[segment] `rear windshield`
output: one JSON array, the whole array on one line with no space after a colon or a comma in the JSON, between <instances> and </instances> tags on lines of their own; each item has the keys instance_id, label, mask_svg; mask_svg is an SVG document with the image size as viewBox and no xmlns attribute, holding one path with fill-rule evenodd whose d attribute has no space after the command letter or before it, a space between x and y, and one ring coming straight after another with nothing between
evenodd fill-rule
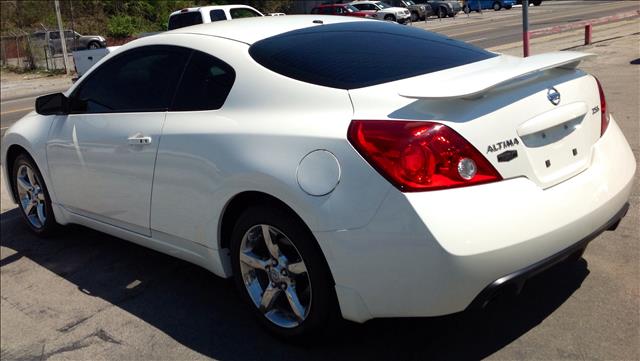
<instances>
[{"instance_id":1,"label":"rear windshield","mask_svg":"<svg viewBox=\"0 0 640 361\"><path fill-rule=\"evenodd\" d=\"M168 26L168 30L172 30L189 26L203 23L202 16L199 11L189 12L181 13L174 15L170 16Z\"/></svg>"},{"instance_id":2,"label":"rear windshield","mask_svg":"<svg viewBox=\"0 0 640 361\"><path fill-rule=\"evenodd\" d=\"M291 78L310 83L334 88L353 89L379 84L459 66L487 59L497 55L465 43L412 27L376 21L362 21L336 24L323 25L292 31L258 41L250 47L249 52L253 59L266 68Z\"/></svg>"}]
</instances>

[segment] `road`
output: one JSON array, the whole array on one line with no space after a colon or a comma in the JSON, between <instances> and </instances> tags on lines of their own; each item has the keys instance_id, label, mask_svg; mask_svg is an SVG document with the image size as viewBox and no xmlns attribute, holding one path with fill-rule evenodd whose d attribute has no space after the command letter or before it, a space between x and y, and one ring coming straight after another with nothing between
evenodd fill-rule
<instances>
[{"instance_id":1,"label":"road","mask_svg":"<svg viewBox=\"0 0 640 361\"><path fill-rule=\"evenodd\" d=\"M32 94L17 98L10 98L5 100L4 94L1 102L0 103L0 137L4 135L5 131L14 123L25 115L33 110L35 105L35 100L38 96L54 92L59 92L67 90L67 86L56 89L48 89L44 92Z\"/></svg>"},{"instance_id":2,"label":"road","mask_svg":"<svg viewBox=\"0 0 640 361\"><path fill-rule=\"evenodd\" d=\"M421 22L413 25L429 30L438 32L454 38L468 42L480 47L486 48L509 43L522 41L522 7L518 6L508 10L502 9L501 11L485 10L480 14L473 12L468 15L461 13L454 18L438 19L431 19L425 23ZM530 30L601 17L640 9L640 1L634 0L615 1L609 0L575 1L548 1L537 7L533 6L529 7ZM594 31L598 31L596 26Z\"/></svg>"}]
</instances>

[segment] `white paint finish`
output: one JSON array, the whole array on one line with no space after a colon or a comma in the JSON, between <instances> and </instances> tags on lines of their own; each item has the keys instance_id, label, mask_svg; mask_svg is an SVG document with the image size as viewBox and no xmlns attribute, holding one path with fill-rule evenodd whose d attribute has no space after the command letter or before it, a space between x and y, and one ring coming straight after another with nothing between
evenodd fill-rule
<instances>
[{"instance_id":1,"label":"white paint finish","mask_svg":"<svg viewBox=\"0 0 640 361\"><path fill-rule=\"evenodd\" d=\"M346 91L311 85L265 70L248 56L246 44L211 37L188 34L173 34L157 40L167 44L187 44L196 49L207 52L234 66L237 79L222 109L213 111L193 112L168 112L158 153L154 182L151 217L151 229L218 249L220 222L225 206L237 194L246 191L257 191L275 196L297 212L312 230L329 230L361 227L369 221L391 186L355 152L346 139L346 134L354 111ZM295 170L304 156L316 149L330 150L340 162L343 170L340 183L331 194L321 197L310 196L299 188ZM144 38L146 44L153 44L154 38Z\"/></svg>"},{"instance_id":2,"label":"white paint finish","mask_svg":"<svg viewBox=\"0 0 640 361\"><path fill-rule=\"evenodd\" d=\"M563 67L571 69L575 68L579 62L595 55L584 53L564 51L541 54L523 58L506 55L499 56L483 61L457 67L454 73L447 70L432 73L426 76L420 76L405 80L399 93L402 97L421 99L447 99L476 97L500 85L541 71ZM439 83L438 87L424 86L430 83Z\"/></svg>"},{"instance_id":3,"label":"white paint finish","mask_svg":"<svg viewBox=\"0 0 640 361\"><path fill-rule=\"evenodd\" d=\"M340 179L340 164L334 155L330 152L326 150L316 150L306 155L301 161L297 171L297 181L302 190L310 195L317 196L323 196L328 194L333 191L338 184Z\"/></svg>"},{"instance_id":4,"label":"white paint finish","mask_svg":"<svg viewBox=\"0 0 640 361\"><path fill-rule=\"evenodd\" d=\"M230 10L237 9L247 9L255 12L261 16L265 16L261 12L254 8L250 6L246 5L237 4L235 5L219 5L198 7L190 8L186 8L175 11L170 14L169 19L172 16L187 12L198 12L201 16L204 24L213 22L210 16L211 11L215 10L219 10L223 11L228 21L233 19L231 15Z\"/></svg>"},{"instance_id":5,"label":"white paint finish","mask_svg":"<svg viewBox=\"0 0 640 361\"><path fill-rule=\"evenodd\" d=\"M156 152L160 139L162 126L165 116L164 112L144 113L78 114L58 117L52 126L47 145L48 164L51 171L51 187L56 190L57 202L73 212L145 235L150 235L149 225L151 192ZM150 144L138 145L129 144L128 138L140 133L153 139Z\"/></svg>"},{"instance_id":6,"label":"white paint finish","mask_svg":"<svg viewBox=\"0 0 640 361\"><path fill-rule=\"evenodd\" d=\"M560 106L556 108L536 116L519 125L517 129L516 129L518 136L522 137L543 131L547 129L561 125L569 120L584 117L587 113L588 109L585 102L576 102L569 104Z\"/></svg>"},{"instance_id":7,"label":"white paint finish","mask_svg":"<svg viewBox=\"0 0 640 361\"><path fill-rule=\"evenodd\" d=\"M232 21L222 21L211 23L191 26L174 30L162 34L197 34L214 36L234 40L248 44L252 44L260 40L286 32L314 26L320 26L328 24L362 21L375 21L377 20L359 18L348 16L340 16L318 15L314 14L312 15L302 15L270 16L258 18L252 18L236 19ZM314 23L315 19L323 22L320 24Z\"/></svg>"},{"instance_id":8,"label":"white paint finish","mask_svg":"<svg viewBox=\"0 0 640 361\"><path fill-rule=\"evenodd\" d=\"M593 161L589 169L557 186L543 190L527 179L521 178L473 187L441 191L404 194L394 189L384 201L374 219L365 227L353 230L315 233L316 238L329 245L333 257L328 261L338 288L344 287L359 294L365 305L360 305L355 301L342 309L345 318L363 323L362 314L370 313L372 317L438 316L464 310L482 289L500 277L533 264L570 246L606 223L629 200L636 164L633 155L618 126L612 121L607 133L595 146ZM355 297L341 298L341 305Z\"/></svg>"},{"instance_id":9,"label":"white paint finish","mask_svg":"<svg viewBox=\"0 0 640 361\"><path fill-rule=\"evenodd\" d=\"M399 89L403 89L408 79L349 91L354 105L354 119L392 119L442 122L461 134L485 156L504 178L525 177L533 181L542 188L547 188L566 180L586 169L591 152L591 146L600 138L600 113L587 112L579 128L557 141L535 148L525 146L521 139L517 146L489 151L489 147L508 140L519 139L517 129L524 123L542 114L556 110L566 104L585 102L589 110L600 105L598 89L594 78L579 70L553 68L524 79L494 88L480 99L409 99L398 95ZM518 150L518 157L508 162L498 162L497 155L506 150ZM561 94L561 104L555 107L547 98L547 90L553 87ZM438 82L431 81L428 74L423 76L425 87L437 88ZM546 167L545 160L550 160L552 167ZM579 154L574 157L572 151L575 147ZM574 113L564 113L568 117Z\"/></svg>"},{"instance_id":10,"label":"white paint finish","mask_svg":"<svg viewBox=\"0 0 640 361\"><path fill-rule=\"evenodd\" d=\"M374 6L379 9L372 14L375 19L381 20L385 20L385 17L389 16L393 16L395 20L406 21L411 17L410 12L407 8L401 7L393 7L383 8L379 5L380 1L354 1L349 3L349 4L356 6L362 4L370 4ZM371 10L360 10L363 11L373 11Z\"/></svg>"}]
</instances>

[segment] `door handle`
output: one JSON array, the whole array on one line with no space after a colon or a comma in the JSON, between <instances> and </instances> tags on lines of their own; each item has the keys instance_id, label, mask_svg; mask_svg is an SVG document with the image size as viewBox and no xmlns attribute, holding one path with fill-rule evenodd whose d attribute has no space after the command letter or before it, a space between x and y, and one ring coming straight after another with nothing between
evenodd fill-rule
<instances>
[{"instance_id":1,"label":"door handle","mask_svg":"<svg viewBox=\"0 0 640 361\"><path fill-rule=\"evenodd\" d=\"M148 136L144 136L140 134L135 135L128 138L128 144L131 145L142 145L151 144L152 140L152 138Z\"/></svg>"}]
</instances>

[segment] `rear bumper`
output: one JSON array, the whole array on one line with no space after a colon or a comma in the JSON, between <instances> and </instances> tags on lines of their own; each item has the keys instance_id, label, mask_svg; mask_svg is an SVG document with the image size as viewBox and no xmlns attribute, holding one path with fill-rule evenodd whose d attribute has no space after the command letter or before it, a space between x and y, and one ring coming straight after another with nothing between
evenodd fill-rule
<instances>
[{"instance_id":1,"label":"rear bumper","mask_svg":"<svg viewBox=\"0 0 640 361\"><path fill-rule=\"evenodd\" d=\"M497 294L503 289L511 287L516 290L520 290L528 279L556 265L565 261L575 255L581 255L591 241L598 237L602 233L608 230L614 230L622 219L627 213L629 209L629 203L626 203L607 223L578 242L555 254L522 269L515 271L496 280L483 289L466 309L474 309L483 308Z\"/></svg>"},{"instance_id":2,"label":"rear bumper","mask_svg":"<svg viewBox=\"0 0 640 361\"><path fill-rule=\"evenodd\" d=\"M421 193L404 193L391 189L371 222L363 228L328 232L315 232L316 237L323 245L334 279L343 317L360 322L379 317L437 316L461 311L485 303L500 283L521 281L570 255L622 217L631 191L636 165L632 152L616 123L612 120L609 129L594 147L589 168L565 182L544 190L523 177L479 186Z\"/></svg>"}]
</instances>

